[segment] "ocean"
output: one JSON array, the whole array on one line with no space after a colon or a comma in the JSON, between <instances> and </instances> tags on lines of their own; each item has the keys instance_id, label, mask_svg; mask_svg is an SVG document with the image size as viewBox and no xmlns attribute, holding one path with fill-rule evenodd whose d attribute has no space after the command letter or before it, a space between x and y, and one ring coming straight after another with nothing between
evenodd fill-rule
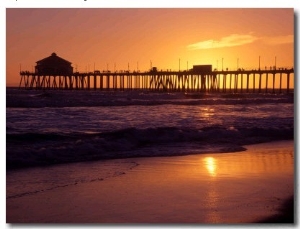
<instances>
[{"instance_id":1,"label":"ocean","mask_svg":"<svg viewBox=\"0 0 300 229\"><path fill-rule=\"evenodd\" d=\"M221 153L245 150L242 145L266 142L293 139L294 133L294 94L203 94L178 92L170 93L147 91L93 91L81 90L77 91L61 90L26 90L15 88L6 88L6 144L7 170L20 168L76 162L123 158L183 155L205 153Z\"/></svg>"},{"instance_id":2,"label":"ocean","mask_svg":"<svg viewBox=\"0 0 300 229\"><path fill-rule=\"evenodd\" d=\"M168 157L188 155L224 155L223 161L231 160L232 156L226 159L226 153L242 154L246 150L245 145L294 139L294 94L248 94L244 93L236 94L224 94L220 93L202 94L177 92L171 93L148 91L124 91L64 90L27 90L15 88L6 88L6 177L7 199L13 199L68 186L105 180L114 177L121 176L140 165L133 158L162 157ZM259 160L267 160L271 163L279 155L269 154L266 159L264 154ZM283 161L276 167L291 165L290 152L282 153L289 158L289 162ZM247 157L240 160L248 160Z\"/></svg>"}]
</instances>

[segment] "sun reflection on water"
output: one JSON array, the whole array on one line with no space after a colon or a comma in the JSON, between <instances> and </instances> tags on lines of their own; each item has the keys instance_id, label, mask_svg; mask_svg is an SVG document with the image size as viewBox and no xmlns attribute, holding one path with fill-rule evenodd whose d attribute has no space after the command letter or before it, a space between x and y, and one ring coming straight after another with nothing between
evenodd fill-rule
<instances>
[{"instance_id":1,"label":"sun reflection on water","mask_svg":"<svg viewBox=\"0 0 300 229\"><path fill-rule=\"evenodd\" d=\"M210 176L214 177L218 174L216 173L217 167L216 160L212 157L206 157L203 159L207 170Z\"/></svg>"}]
</instances>

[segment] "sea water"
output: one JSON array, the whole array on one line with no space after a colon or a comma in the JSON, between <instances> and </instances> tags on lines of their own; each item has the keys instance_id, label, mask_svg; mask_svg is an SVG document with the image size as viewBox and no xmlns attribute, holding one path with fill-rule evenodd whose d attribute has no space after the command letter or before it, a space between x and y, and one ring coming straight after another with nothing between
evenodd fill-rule
<instances>
[{"instance_id":1,"label":"sea water","mask_svg":"<svg viewBox=\"0 0 300 229\"><path fill-rule=\"evenodd\" d=\"M92 160L144 156L148 157L155 156L180 155L209 152L241 151L243 145L277 140L293 139L294 125L294 111L293 94L202 94L168 93L133 91L65 91L51 90L47 91L31 90L21 90L7 87L6 122L7 154L7 169Z\"/></svg>"},{"instance_id":2,"label":"sea water","mask_svg":"<svg viewBox=\"0 0 300 229\"><path fill-rule=\"evenodd\" d=\"M169 156L234 152L241 153L246 149L243 145L282 140L292 140L294 135L294 100L293 93L287 94L254 94L248 93L230 94L206 94L175 92L171 93L147 91L107 91L81 90L77 91L65 90L26 90L14 88L6 88L6 148L7 182L7 198L13 198L59 187L85 182L90 182L120 175L138 165L133 161L118 161L125 158ZM94 161L103 161L101 168ZM89 161L89 164L79 164L85 161ZM76 169L80 165L80 174ZM52 176L57 173L58 179ZM60 174L60 167L64 174Z\"/></svg>"}]
</instances>

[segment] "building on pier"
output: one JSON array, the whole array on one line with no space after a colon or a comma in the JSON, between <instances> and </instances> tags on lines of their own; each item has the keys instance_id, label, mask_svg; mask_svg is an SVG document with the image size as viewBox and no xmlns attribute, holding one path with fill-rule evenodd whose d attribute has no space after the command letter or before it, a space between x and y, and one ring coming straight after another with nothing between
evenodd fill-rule
<instances>
[{"instance_id":1,"label":"building on pier","mask_svg":"<svg viewBox=\"0 0 300 229\"><path fill-rule=\"evenodd\" d=\"M192 68L193 73L202 74L211 74L212 72L212 65L193 65L193 70Z\"/></svg>"},{"instance_id":2,"label":"building on pier","mask_svg":"<svg viewBox=\"0 0 300 229\"><path fill-rule=\"evenodd\" d=\"M51 56L45 58L36 62L37 65L35 67L35 73L39 75L72 75L73 73L73 68L71 65L72 63L58 56L57 55L56 53L52 53Z\"/></svg>"}]
</instances>

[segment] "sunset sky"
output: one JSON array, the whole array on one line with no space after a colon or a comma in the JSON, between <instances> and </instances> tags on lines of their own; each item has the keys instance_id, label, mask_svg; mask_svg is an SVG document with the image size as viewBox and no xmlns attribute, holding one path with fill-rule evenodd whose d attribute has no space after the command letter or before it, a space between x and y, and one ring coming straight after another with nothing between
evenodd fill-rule
<instances>
[{"instance_id":1,"label":"sunset sky","mask_svg":"<svg viewBox=\"0 0 300 229\"><path fill-rule=\"evenodd\" d=\"M161 69L184 70L198 64L212 64L214 68L222 69L222 61L224 69L249 68L258 68L260 55L260 62L261 68L269 67L275 65L275 56L277 67L294 67L294 10L290 8L265 9L261 8L241 8L237 9L223 8L208 9L202 8L158 8L154 9L144 8L115 8L105 9L101 8L53 9L29 9L6 8L6 86L17 86L20 80L19 69L32 71L37 61L49 56L54 52L59 56L71 62L73 67L79 71L94 71L94 65L97 70L128 70L148 71L151 65Z\"/></svg>"}]
</instances>

